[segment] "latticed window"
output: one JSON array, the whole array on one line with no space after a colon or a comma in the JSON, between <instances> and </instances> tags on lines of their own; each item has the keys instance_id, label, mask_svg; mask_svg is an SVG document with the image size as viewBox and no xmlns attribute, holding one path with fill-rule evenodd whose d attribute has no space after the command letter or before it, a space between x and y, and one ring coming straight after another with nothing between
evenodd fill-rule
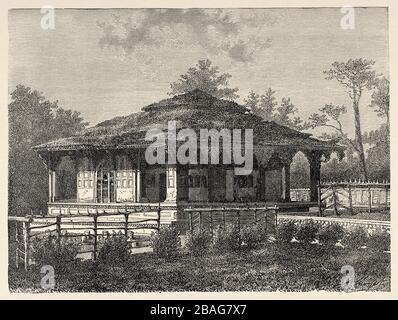
<instances>
[{"instance_id":1,"label":"latticed window","mask_svg":"<svg viewBox=\"0 0 398 320\"><path fill-rule=\"evenodd\" d=\"M94 184L94 172L90 171L80 171L78 175L77 180L78 188L93 188Z\"/></svg>"},{"instance_id":2,"label":"latticed window","mask_svg":"<svg viewBox=\"0 0 398 320\"><path fill-rule=\"evenodd\" d=\"M134 178L133 171L131 170L118 170L116 173L116 184L117 188L128 188L133 187L134 183Z\"/></svg>"}]
</instances>

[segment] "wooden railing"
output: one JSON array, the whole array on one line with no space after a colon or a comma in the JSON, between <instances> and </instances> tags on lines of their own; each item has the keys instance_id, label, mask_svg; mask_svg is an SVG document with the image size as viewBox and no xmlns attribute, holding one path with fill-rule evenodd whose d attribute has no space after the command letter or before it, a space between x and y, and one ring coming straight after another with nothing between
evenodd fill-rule
<instances>
[{"instance_id":1,"label":"wooden railing","mask_svg":"<svg viewBox=\"0 0 398 320\"><path fill-rule=\"evenodd\" d=\"M368 212L389 210L390 206L390 182L371 182L359 181L339 182L329 181L327 182L322 182L318 187L318 200L319 214L321 215L326 210L333 210L336 215L340 215L344 211L354 214L361 210L365 210Z\"/></svg>"},{"instance_id":2,"label":"wooden railing","mask_svg":"<svg viewBox=\"0 0 398 320\"><path fill-rule=\"evenodd\" d=\"M134 235L133 230L142 229L146 229L159 230L161 223L161 209L160 205L156 207L156 217L141 218L132 220L129 219L132 212L125 212L116 214L104 212L82 216L73 216L65 217L61 216L53 217L37 217L29 216L23 217L9 216L9 242L14 252L15 266L19 269L21 261L26 271L28 269L31 259L31 242L33 238L55 237L57 244L60 245L62 238L83 238L91 240L90 244L92 249L81 250L78 254L91 253L93 260L97 260L98 248L98 240L105 236L109 236L109 231L118 231L117 235L123 235L133 242ZM103 216L105 221L100 221Z\"/></svg>"},{"instance_id":3,"label":"wooden railing","mask_svg":"<svg viewBox=\"0 0 398 320\"><path fill-rule=\"evenodd\" d=\"M204 229L210 231L212 238L216 230L220 229L224 229L228 226L232 226L236 227L239 234L242 227L259 223L263 223L266 231L274 232L277 225L277 215L279 210L277 206L268 207L264 206L264 207L216 207L191 208L187 208L182 211L188 214L189 232L193 232Z\"/></svg>"}]
</instances>

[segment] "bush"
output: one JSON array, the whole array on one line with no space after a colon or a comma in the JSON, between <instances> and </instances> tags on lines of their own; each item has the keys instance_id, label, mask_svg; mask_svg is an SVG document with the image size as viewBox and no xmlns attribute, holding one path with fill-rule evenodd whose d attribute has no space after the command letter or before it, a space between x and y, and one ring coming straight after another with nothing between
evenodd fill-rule
<instances>
[{"instance_id":1,"label":"bush","mask_svg":"<svg viewBox=\"0 0 398 320\"><path fill-rule=\"evenodd\" d=\"M309 221L302 224L298 227L298 230L296 234L296 238L301 242L308 243L310 243L315 240L316 237L320 228L318 224L316 224L313 220L309 220Z\"/></svg>"},{"instance_id":2,"label":"bush","mask_svg":"<svg viewBox=\"0 0 398 320\"><path fill-rule=\"evenodd\" d=\"M194 256L202 256L207 253L208 253L212 244L212 239L211 235L208 231L204 230L200 230L189 234L188 237L186 245L188 252Z\"/></svg>"},{"instance_id":3,"label":"bush","mask_svg":"<svg viewBox=\"0 0 398 320\"><path fill-rule=\"evenodd\" d=\"M179 256L181 247L181 243L178 232L175 227L167 226L162 226L158 232L152 235L151 240L151 246L155 255L159 258L163 258L167 260L171 260Z\"/></svg>"},{"instance_id":4,"label":"bush","mask_svg":"<svg viewBox=\"0 0 398 320\"><path fill-rule=\"evenodd\" d=\"M219 229L217 233L216 238L214 245L215 250L221 253L224 253L232 251L236 251L240 249L241 242L240 241L240 235L238 229L234 226L229 226L224 229Z\"/></svg>"},{"instance_id":5,"label":"bush","mask_svg":"<svg viewBox=\"0 0 398 320\"><path fill-rule=\"evenodd\" d=\"M247 225L242 228L240 233L241 239L241 244L242 248L248 249L248 250L256 248L265 240L266 240L266 235L264 230L264 226L259 224L256 224L252 225Z\"/></svg>"},{"instance_id":6,"label":"bush","mask_svg":"<svg viewBox=\"0 0 398 320\"><path fill-rule=\"evenodd\" d=\"M327 246L333 246L335 245L337 241L342 239L345 233L344 228L338 224L334 223L321 228L318 233L318 238L321 243Z\"/></svg>"},{"instance_id":7,"label":"bush","mask_svg":"<svg viewBox=\"0 0 398 320\"><path fill-rule=\"evenodd\" d=\"M288 243L292 240L295 235L297 231L297 227L295 223L292 221L287 221L289 222L284 222L278 225L276 231L276 237L279 242Z\"/></svg>"},{"instance_id":8,"label":"bush","mask_svg":"<svg viewBox=\"0 0 398 320\"><path fill-rule=\"evenodd\" d=\"M74 262L75 257L78 253L79 249L77 245L71 241L67 239L61 239L59 245L56 238L52 236L42 239L37 238L32 241L32 258L37 265L41 266L46 265L52 265L57 272L62 272L67 270L70 263Z\"/></svg>"},{"instance_id":9,"label":"bush","mask_svg":"<svg viewBox=\"0 0 398 320\"><path fill-rule=\"evenodd\" d=\"M114 235L106 238L104 242L102 243L98 252L98 262L102 264L114 267L122 265L127 262L131 259L130 244L127 239L124 235Z\"/></svg>"},{"instance_id":10,"label":"bush","mask_svg":"<svg viewBox=\"0 0 398 320\"><path fill-rule=\"evenodd\" d=\"M390 250L390 246L391 238L389 233L385 231L378 231L370 236L368 241L369 247L375 249L379 251L388 251Z\"/></svg>"},{"instance_id":11,"label":"bush","mask_svg":"<svg viewBox=\"0 0 398 320\"><path fill-rule=\"evenodd\" d=\"M362 227L359 227L359 226L348 232L346 232L344 237L343 238L343 244L352 248L359 248L363 246L367 245L368 239L368 234L366 230Z\"/></svg>"}]
</instances>

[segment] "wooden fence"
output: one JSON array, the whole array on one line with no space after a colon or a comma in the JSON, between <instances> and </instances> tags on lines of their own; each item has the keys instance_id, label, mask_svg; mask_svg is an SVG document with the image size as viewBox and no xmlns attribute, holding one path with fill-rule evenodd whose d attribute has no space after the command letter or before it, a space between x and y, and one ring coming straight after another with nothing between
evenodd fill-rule
<instances>
[{"instance_id":1,"label":"wooden fence","mask_svg":"<svg viewBox=\"0 0 398 320\"><path fill-rule=\"evenodd\" d=\"M390 209L390 182L378 182L350 181L348 182L324 182L318 185L318 199L319 215L322 215L325 210L333 210L334 214L341 215L342 212L347 211L352 214L354 214L362 210L366 210L367 212L378 211L385 211Z\"/></svg>"},{"instance_id":2,"label":"wooden fence","mask_svg":"<svg viewBox=\"0 0 398 320\"><path fill-rule=\"evenodd\" d=\"M304 216L282 215L278 215L278 223L283 223L291 221L299 225L307 222L312 221L322 226L328 225L337 224L348 230L355 230L355 228L360 227L364 229L368 234L379 232L390 232L391 227L391 223L389 221L371 220L358 219L354 218L330 217L312 217Z\"/></svg>"},{"instance_id":3,"label":"wooden fence","mask_svg":"<svg viewBox=\"0 0 398 320\"><path fill-rule=\"evenodd\" d=\"M277 225L277 218L278 206L273 206L271 207L246 207L248 208L240 207L220 207L198 208L188 208L184 209L184 212L188 213L189 226L189 230L193 232L204 229L208 230L213 238L216 230L224 229L228 226L233 226L237 228L239 234L242 227L259 223L263 223L267 231L274 232Z\"/></svg>"},{"instance_id":4,"label":"wooden fence","mask_svg":"<svg viewBox=\"0 0 398 320\"><path fill-rule=\"evenodd\" d=\"M159 205L156 210L156 217L151 218L137 219L130 222L129 217L132 212L126 212L117 214L104 212L85 216L77 216L71 217L67 216L47 217L35 217L31 216L23 217L9 216L9 240L10 246L14 252L15 265L18 269L22 263L25 269L28 269L31 259L31 247L32 239L43 237L54 236L59 246L62 238L82 238L91 240L90 245L92 248L79 251L79 254L92 253L93 260L97 259L99 239L109 235L109 230L113 231L118 230L118 235L123 235L128 238L131 242L135 241L133 231L137 229L145 229L160 230L161 207ZM100 221L102 217L106 217L105 221Z\"/></svg>"}]
</instances>

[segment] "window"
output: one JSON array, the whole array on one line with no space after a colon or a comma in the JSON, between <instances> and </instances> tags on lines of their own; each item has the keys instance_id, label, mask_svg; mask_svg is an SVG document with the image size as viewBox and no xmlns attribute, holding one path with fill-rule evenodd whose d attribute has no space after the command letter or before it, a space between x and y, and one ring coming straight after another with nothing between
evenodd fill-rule
<instances>
[{"instance_id":1,"label":"window","mask_svg":"<svg viewBox=\"0 0 398 320\"><path fill-rule=\"evenodd\" d=\"M77 176L77 182L78 188L93 188L94 175L93 172L87 171L80 171Z\"/></svg>"},{"instance_id":2,"label":"window","mask_svg":"<svg viewBox=\"0 0 398 320\"><path fill-rule=\"evenodd\" d=\"M132 182L130 185L128 178L127 180L126 177L133 177L133 171L131 170L118 170L116 173L116 187L119 188L124 188L133 187L133 186Z\"/></svg>"}]
</instances>

